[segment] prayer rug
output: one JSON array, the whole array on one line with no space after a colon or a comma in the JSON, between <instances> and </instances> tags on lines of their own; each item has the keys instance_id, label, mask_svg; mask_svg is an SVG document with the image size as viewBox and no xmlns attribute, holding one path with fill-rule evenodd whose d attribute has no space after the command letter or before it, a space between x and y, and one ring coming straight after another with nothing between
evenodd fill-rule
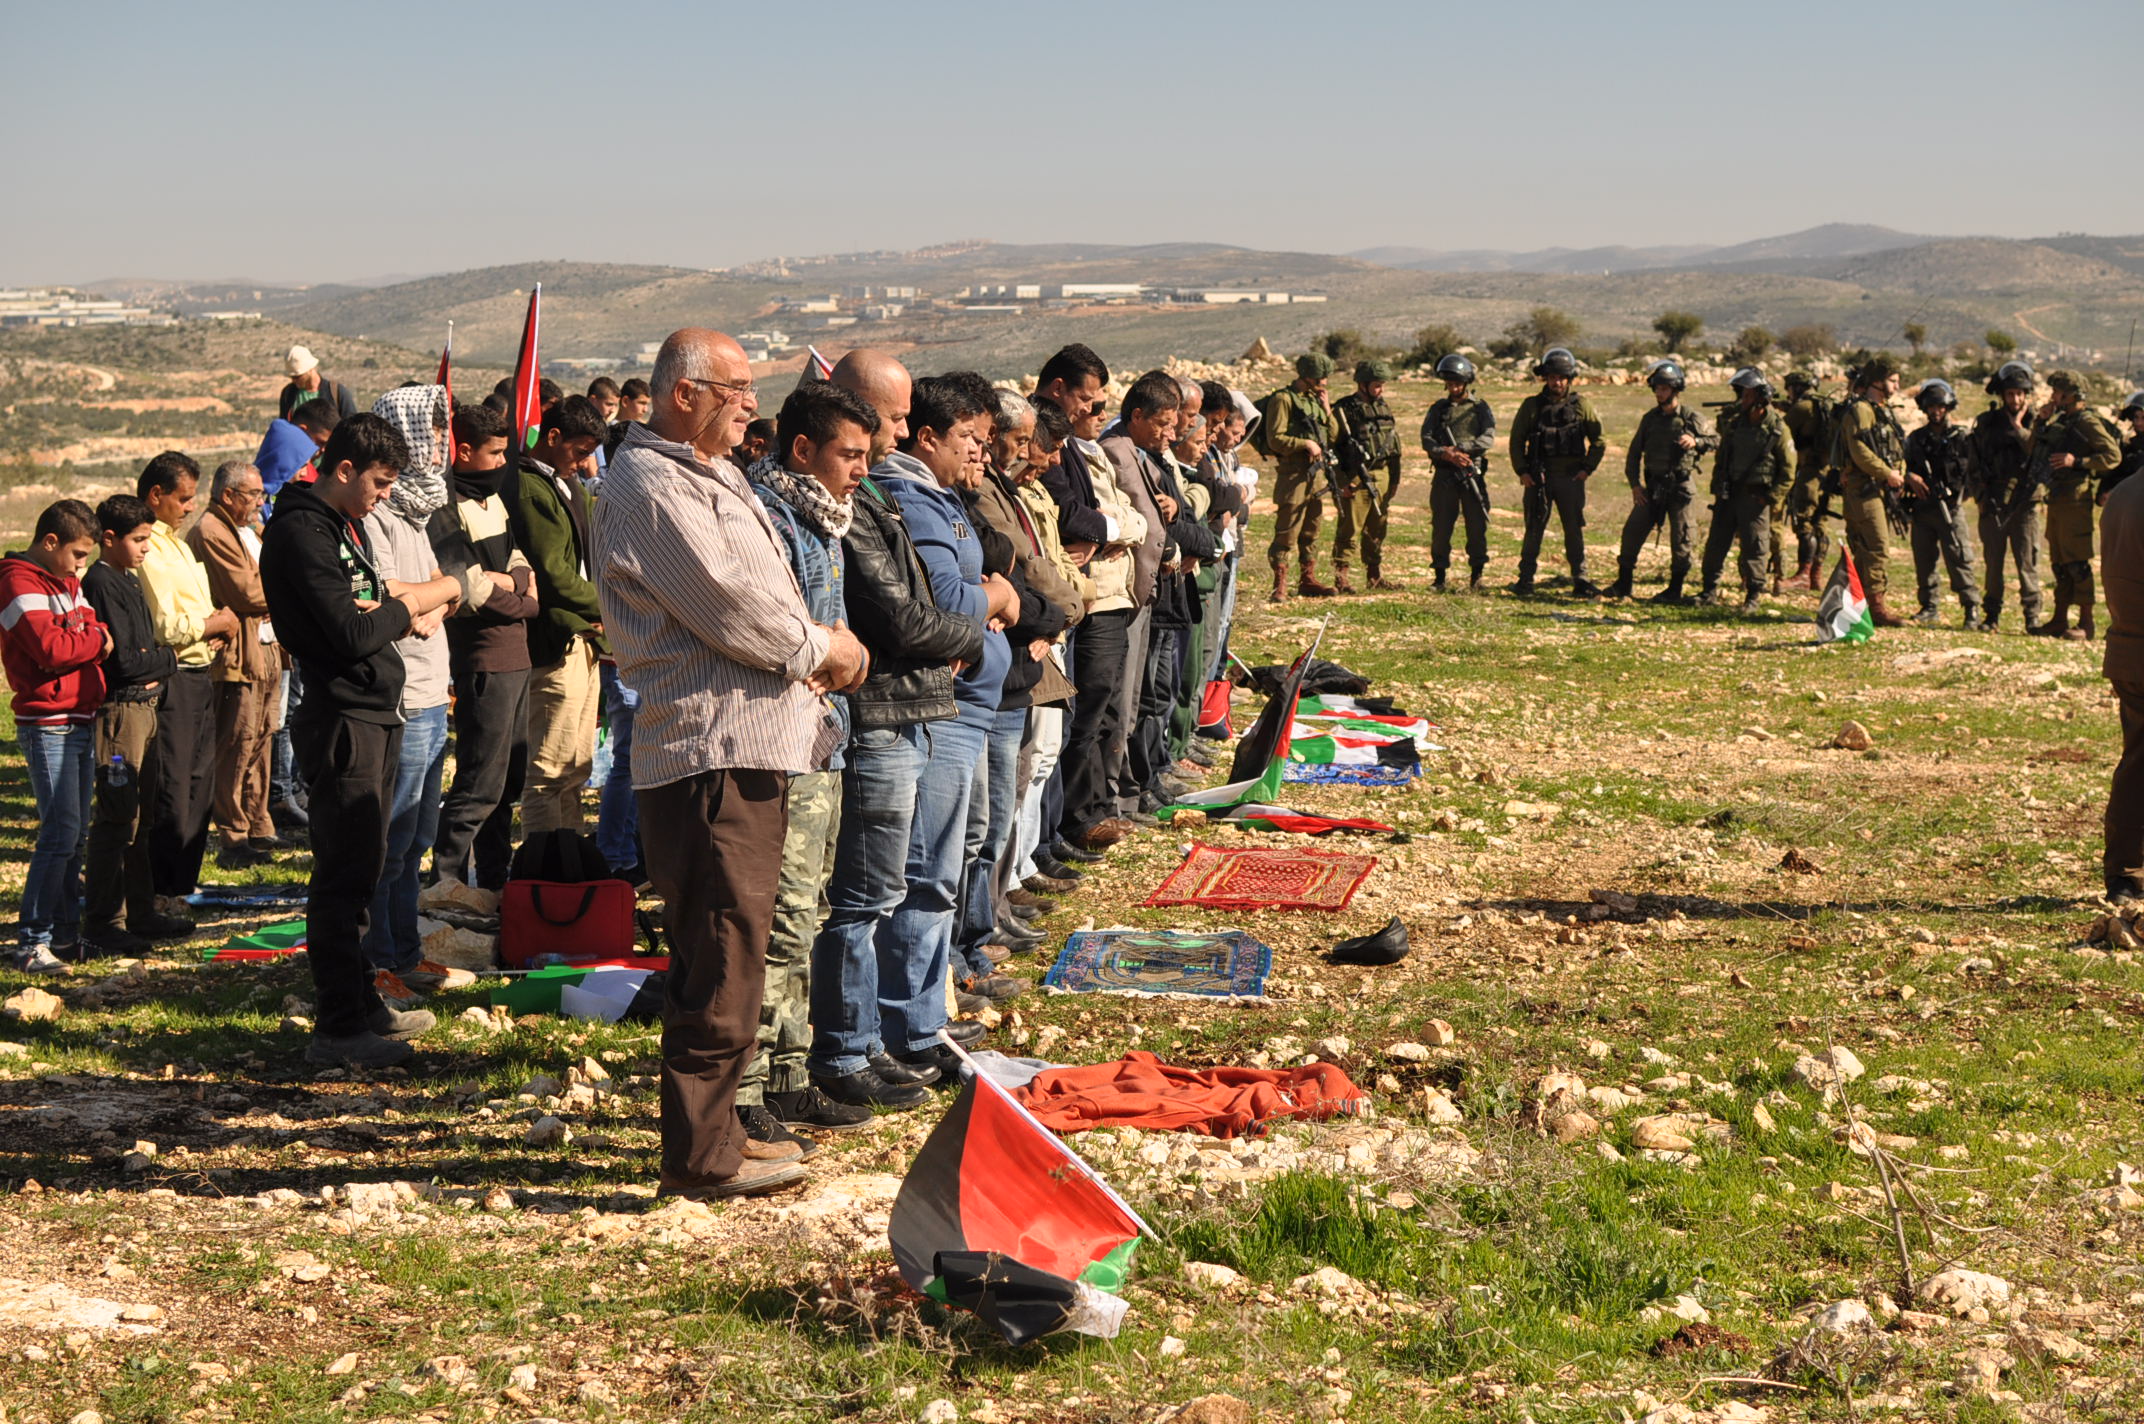
<instances>
[{"instance_id":1,"label":"prayer rug","mask_svg":"<svg viewBox=\"0 0 2144 1424\"><path fill-rule=\"evenodd\" d=\"M1377 862L1376 857L1300 850L1224 848L1195 843L1183 862L1144 903L1149 907L1192 905L1222 909L1344 909Z\"/></svg>"},{"instance_id":2,"label":"prayer rug","mask_svg":"<svg viewBox=\"0 0 2144 1424\"><path fill-rule=\"evenodd\" d=\"M1074 932L1043 980L1046 989L1064 992L1263 999L1265 980L1271 969L1272 949L1239 931L1196 933L1123 929Z\"/></svg>"},{"instance_id":3,"label":"prayer rug","mask_svg":"<svg viewBox=\"0 0 2144 1424\"><path fill-rule=\"evenodd\" d=\"M1419 775L1419 764L1388 765L1376 764L1313 763L1292 761L1286 764L1283 776L1284 783L1312 785L1405 786Z\"/></svg>"},{"instance_id":4,"label":"prayer rug","mask_svg":"<svg viewBox=\"0 0 2144 1424\"><path fill-rule=\"evenodd\" d=\"M227 886L206 886L185 898L185 903L196 908L227 909L248 909L281 908L304 906L308 900L308 887L304 884Z\"/></svg>"}]
</instances>

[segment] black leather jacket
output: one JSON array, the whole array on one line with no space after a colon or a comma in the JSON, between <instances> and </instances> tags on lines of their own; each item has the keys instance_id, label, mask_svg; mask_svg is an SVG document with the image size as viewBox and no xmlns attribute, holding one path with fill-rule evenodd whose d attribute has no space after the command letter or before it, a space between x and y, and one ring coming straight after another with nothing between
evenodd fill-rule
<instances>
[{"instance_id":1,"label":"black leather jacket","mask_svg":"<svg viewBox=\"0 0 2144 1424\"><path fill-rule=\"evenodd\" d=\"M849 695L854 729L894 727L954 717L958 712L949 664L956 659L973 665L983 657L983 632L971 619L942 610L934 601L926 572L910 539L897 506L867 480L852 499L854 517L843 543L847 622L871 655L871 670L863 687Z\"/></svg>"}]
</instances>

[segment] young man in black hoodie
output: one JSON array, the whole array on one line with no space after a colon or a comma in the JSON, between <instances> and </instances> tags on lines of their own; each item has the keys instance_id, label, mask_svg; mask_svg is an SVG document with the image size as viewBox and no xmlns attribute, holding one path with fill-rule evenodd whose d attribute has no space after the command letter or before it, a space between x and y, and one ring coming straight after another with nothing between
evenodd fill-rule
<instances>
[{"instance_id":1,"label":"young man in black hoodie","mask_svg":"<svg viewBox=\"0 0 2144 1424\"><path fill-rule=\"evenodd\" d=\"M315 484L284 491L264 541L260 572L278 637L300 665L306 692L292 730L298 763L310 786L314 861L307 912L307 956L316 987L316 1025L306 1059L324 1065L385 1068L411 1056L407 1040L435 1026L430 1012L399 1012L380 1002L362 948L375 886L384 868L402 728L399 704L405 670L394 642L409 634L435 635L460 588L451 576L406 585L381 577L361 521L388 495L410 458L404 440L385 419L363 412L340 423L322 452Z\"/></svg>"}]
</instances>

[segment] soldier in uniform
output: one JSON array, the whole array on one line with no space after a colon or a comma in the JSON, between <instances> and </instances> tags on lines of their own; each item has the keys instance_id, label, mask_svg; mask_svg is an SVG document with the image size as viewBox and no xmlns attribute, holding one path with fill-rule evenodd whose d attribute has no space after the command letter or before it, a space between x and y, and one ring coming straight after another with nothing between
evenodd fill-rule
<instances>
[{"instance_id":1,"label":"soldier in uniform","mask_svg":"<svg viewBox=\"0 0 2144 1424\"><path fill-rule=\"evenodd\" d=\"M1354 368L1355 391L1334 403L1333 414L1337 423L1340 496L1333 556L1336 592L1351 593L1350 566L1359 531L1366 586L1371 589L1397 589L1398 584L1382 576L1382 550L1387 531L1388 510L1399 485L1402 454L1394 417L1383 395L1392 373L1386 361L1362 361Z\"/></svg>"},{"instance_id":2,"label":"soldier in uniform","mask_svg":"<svg viewBox=\"0 0 2144 1424\"><path fill-rule=\"evenodd\" d=\"M1334 364L1324 353L1310 352L1295 358L1296 381L1268 396L1262 407L1259 431L1264 451L1275 461L1275 524L1268 555L1275 582L1270 602L1283 602L1288 596L1287 562L1291 549L1299 559L1300 574L1295 591L1303 596L1330 597L1335 590L1317 581L1315 570L1318 534L1323 508L1324 468L1336 439L1336 426L1325 388Z\"/></svg>"},{"instance_id":3,"label":"soldier in uniform","mask_svg":"<svg viewBox=\"0 0 2144 1424\"><path fill-rule=\"evenodd\" d=\"M1919 610L1911 621L1928 627L1939 623L1938 556L1963 609L1965 630L1983 629L1975 562L1963 520L1962 503L1966 490L1972 486L1972 443L1966 431L1952 419L1958 400L1952 387L1941 379L1930 379L1919 387L1913 399L1926 416L1926 423L1908 435L1905 448L1907 476L1904 495L1918 586Z\"/></svg>"},{"instance_id":4,"label":"soldier in uniform","mask_svg":"<svg viewBox=\"0 0 2144 1424\"><path fill-rule=\"evenodd\" d=\"M1469 592L1478 592L1487 557L1486 535L1488 512L1486 476L1496 433L1496 418L1488 402L1471 397L1470 389L1477 375L1472 362L1454 352L1439 359L1434 373L1445 382L1446 395L1431 405L1421 427L1420 440L1434 467L1430 498L1432 518L1432 555L1436 591L1445 591L1454 522L1464 514L1469 565Z\"/></svg>"},{"instance_id":5,"label":"soldier in uniform","mask_svg":"<svg viewBox=\"0 0 2144 1424\"><path fill-rule=\"evenodd\" d=\"M1689 509L1696 495L1696 477L1701 457L1716 448L1719 440L1707 421L1681 403L1687 380L1683 368L1671 359L1657 363L1646 376L1657 406L1642 416L1627 453L1625 474L1633 492L1632 508L1623 528L1617 579L1606 594L1612 598L1631 598L1635 565L1647 539L1664 521L1668 527L1671 559L1669 582L1652 600L1661 603L1685 603L1684 586L1691 564L1692 546Z\"/></svg>"},{"instance_id":6,"label":"soldier in uniform","mask_svg":"<svg viewBox=\"0 0 2144 1424\"><path fill-rule=\"evenodd\" d=\"M2084 403L2080 380L2068 371L2054 371L2047 378L2051 393L2032 441L2031 462L2034 473L2044 479L2049 492L2046 515L2048 554L2055 578L2054 616L2037 633L2088 641L2094 633L2095 594L2092 567L2095 478L2113 470L2120 462L2120 447L2106 423ZM2073 604L2079 612L2074 629L2069 616Z\"/></svg>"},{"instance_id":7,"label":"soldier in uniform","mask_svg":"<svg viewBox=\"0 0 2144 1424\"><path fill-rule=\"evenodd\" d=\"M1841 415L1845 461L1841 481L1848 547L1858 568L1873 624L1878 627L1903 627L1904 620L1890 610L1887 599L1888 509L1904 486L1904 433L1888 403L1898 390L1899 376L1889 358L1878 356L1867 361L1853 377L1854 392Z\"/></svg>"},{"instance_id":8,"label":"soldier in uniform","mask_svg":"<svg viewBox=\"0 0 2144 1424\"><path fill-rule=\"evenodd\" d=\"M1824 526L1829 492L1825 488L1834 404L1817 390L1815 381L1805 372L1795 371L1783 378L1788 400L1781 412L1795 451L1795 475L1786 504L1786 513L1796 539L1798 565L1793 581L1819 587L1832 542Z\"/></svg>"},{"instance_id":9,"label":"soldier in uniform","mask_svg":"<svg viewBox=\"0 0 2144 1424\"><path fill-rule=\"evenodd\" d=\"M2104 509L2109 493L2124 480L2144 468L2144 390L2131 393L2127 403L2118 411L2118 421L2128 423L2130 433L2120 441L2121 462L2101 480L2098 503Z\"/></svg>"},{"instance_id":10,"label":"soldier in uniform","mask_svg":"<svg viewBox=\"0 0 2144 1424\"><path fill-rule=\"evenodd\" d=\"M1739 564L1745 593L1741 613L1755 614L1768 577L1769 533L1772 510L1786 495L1794 474L1784 420L1772 410L1772 390L1760 371L1745 367L1730 380L1739 406L1721 417L1711 489L1714 501L1702 566L1701 604L1718 604L1718 580L1730 547L1740 540Z\"/></svg>"},{"instance_id":11,"label":"soldier in uniform","mask_svg":"<svg viewBox=\"0 0 2144 1424\"><path fill-rule=\"evenodd\" d=\"M2042 587L2039 575L2040 514L2038 500L2042 497L2029 472L2030 445L2039 418L2030 405L2036 379L2030 365L2014 360L2001 366L1984 388L1996 400L1974 420L1972 428L1974 495L1979 506L1978 527L1985 563L1983 626L1988 632L1996 629L2005 595L2005 556L2014 558L2018 577L2020 609L2028 634L2040 625Z\"/></svg>"},{"instance_id":12,"label":"soldier in uniform","mask_svg":"<svg viewBox=\"0 0 2144 1424\"><path fill-rule=\"evenodd\" d=\"M1590 403L1574 389L1579 364L1569 350L1559 347L1548 350L1532 371L1544 381L1542 391L1524 398L1514 418L1510 443L1513 462L1525 492L1525 528L1515 593L1522 598L1532 596L1539 551L1552 509L1560 521L1575 596L1597 598L1601 591L1585 578L1584 528L1587 481L1606 453L1600 423Z\"/></svg>"}]
</instances>

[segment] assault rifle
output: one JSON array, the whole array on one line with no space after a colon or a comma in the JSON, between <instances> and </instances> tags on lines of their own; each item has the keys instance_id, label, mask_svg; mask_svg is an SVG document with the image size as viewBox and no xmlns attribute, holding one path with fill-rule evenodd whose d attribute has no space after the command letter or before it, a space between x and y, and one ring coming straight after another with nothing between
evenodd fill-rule
<instances>
[{"instance_id":1,"label":"assault rifle","mask_svg":"<svg viewBox=\"0 0 2144 1424\"><path fill-rule=\"evenodd\" d=\"M1484 476L1478 462L1471 467L1445 466L1458 481L1462 497L1486 522L1489 512L1489 498ZM1439 417L1435 433L1442 433L1438 448L1458 448L1446 417Z\"/></svg>"}]
</instances>

